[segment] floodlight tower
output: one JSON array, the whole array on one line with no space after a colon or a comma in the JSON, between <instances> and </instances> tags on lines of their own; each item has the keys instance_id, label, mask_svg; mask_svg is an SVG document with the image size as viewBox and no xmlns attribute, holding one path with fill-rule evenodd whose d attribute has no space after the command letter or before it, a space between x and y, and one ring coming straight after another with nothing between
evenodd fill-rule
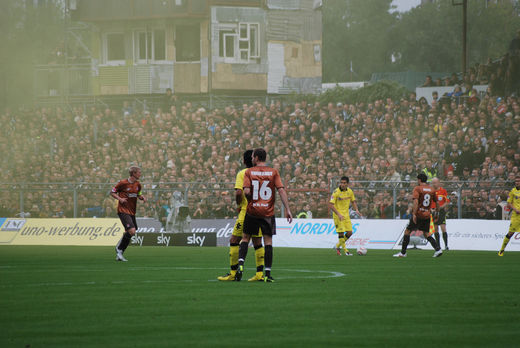
<instances>
[{"instance_id":1,"label":"floodlight tower","mask_svg":"<svg viewBox=\"0 0 520 348\"><path fill-rule=\"evenodd\" d=\"M467 61L467 9L468 1L466 0L452 0L452 5L455 6L462 6L463 11L462 12L462 70L463 74L466 73Z\"/></svg>"}]
</instances>

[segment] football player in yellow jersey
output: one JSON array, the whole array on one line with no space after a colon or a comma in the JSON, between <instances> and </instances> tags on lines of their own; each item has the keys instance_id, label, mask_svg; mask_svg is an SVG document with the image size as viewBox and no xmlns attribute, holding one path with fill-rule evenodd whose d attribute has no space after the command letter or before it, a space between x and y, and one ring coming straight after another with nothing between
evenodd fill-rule
<instances>
[{"instance_id":1,"label":"football player in yellow jersey","mask_svg":"<svg viewBox=\"0 0 520 348\"><path fill-rule=\"evenodd\" d=\"M504 251L511 238L515 232L520 232L520 175L515 176L515 187L510 191L508 200L507 201L507 207L512 210L511 220L509 230L503 241L502 246L498 253L499 257L504 255Z\"/></svg>"},{"instance_id":2,"label":"football player in yellow jersey","mask_svg":"<svg viewBox=\"0 0 520 348\"><path fill-rule=\"evenodd\" d=\"M231 272L223 276L219 276L217 280L224 281L235 281L237 269L238 269L239 247L242 238L244 221L248 202L243 192L244 175L247 169L253 167L252 158L253 150L246 150L243 155L243 161L246 167L237 173L235 185L235 198L239 214L234 227L230 241L230 249L229 249ZM260 230L259 234L252 236L255 251L256 267L257 267L255 276L249 279L248 281L263 281L263 274L265 250L262 244L262 235Z\"/></svg>"},{"instance_id":3,"label":"football player in yellow jersey","mask_svg":"<svg viewBox=\"0 0 520 348\"><path fill-rule=\"evenodd\" d=\"M346 256L353 256L346 247L346 241L352 236L352 224L350 218L349 211L350 203L358 215L361 217L353 191L348 187L349 179L347 176L343 176L340 180L339 187L335 189L328 204L331 211L333 211L333 218L339 240L335 247L337 254L341 256L340 248L343 249Z\"/></svg>"}]
</instances>

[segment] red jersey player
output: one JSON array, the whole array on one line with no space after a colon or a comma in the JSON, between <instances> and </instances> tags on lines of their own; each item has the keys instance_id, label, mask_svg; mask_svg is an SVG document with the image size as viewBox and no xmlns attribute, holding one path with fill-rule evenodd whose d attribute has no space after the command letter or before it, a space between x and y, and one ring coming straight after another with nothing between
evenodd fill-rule
<instances>
[{"instance_id":1,"label":"red jersey player","mask_svg":"<svg viewBox=\"0 0 520 348\"><path fill-rule=\"evenodd\" d=\"M423 232L424 236L431 244L435 251L433 257L438 257L442 255L442 251L432 236L429 236L430 218L432 205L436 200L434 189L427 183L427 175L421 172L417 177L418 181L418 186L415 187L413 191L413 207L412 216L404 233L401 252L400 252L392 256L397 257L406 257L407 246L408 246L410 239L410 233L413 231L419 230Z\"/></svg>"},{"instance_id":2,"label":"red jersey player","mask_svg":"<svg viewBox=\"0 0 520 348\"><path fill-rule=\"evenodd\" d=\"M135 233L137 229L137 225L135 216L136 210L137 199L139 199L146 203L146 198L142 195L140 182L138 181L141 175L141 169L136 166L129 167L129 178L119 181L113 188L111 192L112 197L118 200L118 215L125 229L123 236L116 246L116 261L127 261L123 254L130 242L131 238Z\"/></svg>"},{"instance_id":3,"label":"red jersey player","mask_svg":"<svg viewBox=\"0 0 520 348\"><path fill-rule=\"evenodd\" d=\"M266 165L267 152L261 148L256 148L253 153L253 167L248 169L245 173L244 178L243 190L248 202L244 224L244 228L239 250L239 267L235 277L235 281L240 281L242 277L245 259L247 254L249 241L252 235L257 235L261 227L263 237L265 252L265 275L263 279L266 283L275 281L271 276L271 270L273 258L272 236L276 234L276 226L274 213L275 195L275 189L277 190L285 208L285 216L290 224L292 221L292 215L289 207L287 195L283 185L278 171Z\"/></svg>"}]
</instances>

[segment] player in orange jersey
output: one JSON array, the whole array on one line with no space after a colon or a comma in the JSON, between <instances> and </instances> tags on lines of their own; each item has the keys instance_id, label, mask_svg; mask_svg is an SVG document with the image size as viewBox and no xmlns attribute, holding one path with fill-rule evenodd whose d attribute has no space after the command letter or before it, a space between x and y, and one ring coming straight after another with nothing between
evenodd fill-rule
<instances>
[{"instance_id":1,"label":"player in orange jersey","mask_svg":"<svg viewBox=\"0 0 520 348\"><path fill-rule=\"evenodd\" d=\"M292 215L289 207L287 195L285 190L279 173L277 170L266 165L267 152L261 148L256 148L253 153L253 167L248 169L245 173L244 177L243 190L248 202L244 223L243 234L239 248L239 267L235 277L236 282L242 278L243 268L248 249L248 245L252 235L258 235L260 228L263 236L265 252L265 271L264 282L273 282L274 280L271 275L271 271L273 256L272 236L276 234L276 225L274 213L275 195L275 188L279 194L285 209L285 216L290 224L292 221Z\"/></svg>"},{"instance_id":2,"label":"player in orange jersey","mask_svg":"<svg viewBox=\"0 0 520 348\"><path fill-rule=\"evenodd\" d=\"M442 232L442 234L445 246L445 250L449 250L448 243L448 237L447 233L446 224L447 208L450 203L449 197L447 191L441 187L439 178L433 178L431 183L435 191L435 194L437 198L437 201L433 207L436 211L436 217L434 218L435 230L434 236L440 248L441 244L439 230L439 225Z\"/></svg>"},{"instance_id":3,"label":"player in orange jersey","mask_svg":"<svg viewBox=\"0 0 520 348\"><path fill-rule=\"evenodd\" d=\"M136 210L137 199L139 199L146 203L146 198L142 195L140 182L138 181L141 175L141 169L136 166L129 167L129 178L121 180L112 188L111 195L114 199L118 200L118 208L117 206L118 215L125 229L123 236L116 246L116 261L127 261L123 254L130 242L131 238L135 233L137 229L137 225L135 216Z\"/></svg>"},{"instance_id":4,"label":"player in orange jersey","mask_svg":"<svg viewBox=\"0 0 520 348\"><path fill-rule=\"evenodd\" d=\"M418 186L415 187L413 191L413 203L412 216L404 233L401 252L400 252L392 256L397 257L406 257L407 246L409 244L411 232L418 230L422 231L425 237L431 244L435 251L433 257L438 257L442 255L442 251L434 239L429 233L432 203L436 201L436 198L434 190L427 182L428 176L421 172L417 177L418 181Z\"/></svg>"}]
</instances>

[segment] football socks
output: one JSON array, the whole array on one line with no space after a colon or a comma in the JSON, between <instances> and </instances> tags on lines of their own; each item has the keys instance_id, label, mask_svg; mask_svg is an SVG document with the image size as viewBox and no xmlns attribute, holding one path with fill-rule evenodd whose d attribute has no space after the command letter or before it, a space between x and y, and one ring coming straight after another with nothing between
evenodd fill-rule
<instances>
[{"instance_id":1,"label":"football socks","mask_svg":"<svg viewBox=\"0 0 520 348\"><path fill-rule=\"evenodd\" d=\"M436 251L440 250L440 246L436 243L435 239L431 236L428 236L427 239L430 243L434 249Z\"/></svg>"},{"instance_id":2,"label":"football socks","mask_svg":"<svg viewBox=\"0 0 520 348\"><path fill-rule=\"evenodd\" d=\"M230 262L231 270L235 270L238 268L239 248L239 244L237 243L231 243L230 246L229 250L230 250L229 254L230 258Z\"/></svg>"},{"instance_id":3,"label":"football socks","mask_svg":"<svg viewBox=\"0 0 520 348\"><path fill-rule=\"evenodd\" d=\"M262 244L261 246L255 246L255 251L256 271L258 272L263 272L264 267L265 249Z\"/></svg>"},{"instance_id":4,"label":"football socks","mask_svg":"<svg viewBox=\"0 0 520 348\"><path fill-rule=\"evenodd\" d=\"M440 244L440 234L439 232L435 232L434 235L436 241L439 246Z\"/></svg>"},{"instance_id":5,"label":"football socks","mask_svg":"<svg viewBox=\"0 0 520 348\"><path fill-rule=\"evenodd\" d=\"M406 254L407 247L410 241L410 235L406 235L406 233L403 238L402 244L402 248L401 252L402 254Z\"/></svg>"},{"instance_id":6,"label":"football socks","mask_svg":"<svg viewBox=\"0 0 520 348\"><path fill-rule=\"evenodd\" d=\"M501 249L499 250L504 251L510 240L511 239L507 237L507 234L504 238Z\"/></svg>"},{"instance_id":7,"label":"football socks","mask_svg":"<svg viewBox=\"0 0 520 348\"><path fill-rule=\"evenodd\" d=\"M273 246L271 245L266 245L265 248L265 270L266 276L270 276L271 269L273 260Z\"/></svg>"},{"instance_id":8,"label":"football socks","mask_svg":"<svg viewBox=\"0 0 520 348\"><path fill-rule=\"evenodd\" d=\"M444 240L445 248L448 248L448 236L447 232L442 232L443 240ZM440 243L439 241L439 245L440 247Z\"/></svg>"},{"instance_id":9,"label":"football socks","mask_svg":"<svg viewBox=\"0 0 520 348\"><path fill-rule=\"evenodd\" d=\"M125 231L120 241L118 242L117 247L120 250L124 252L128 246L131 240L131 236L130 233Z\"/></svg>"},{"instance_id":10,"label":"football socks","mask_svg":"<svg viewBox=\"0 0 520 348\"><path fill-rule=\"evenodd\" d=\"M248 243L246 242L241 242L239 246L239 248L238 261L239 265L243 265L248 251Z\"/></svg>"}]
</instances>

